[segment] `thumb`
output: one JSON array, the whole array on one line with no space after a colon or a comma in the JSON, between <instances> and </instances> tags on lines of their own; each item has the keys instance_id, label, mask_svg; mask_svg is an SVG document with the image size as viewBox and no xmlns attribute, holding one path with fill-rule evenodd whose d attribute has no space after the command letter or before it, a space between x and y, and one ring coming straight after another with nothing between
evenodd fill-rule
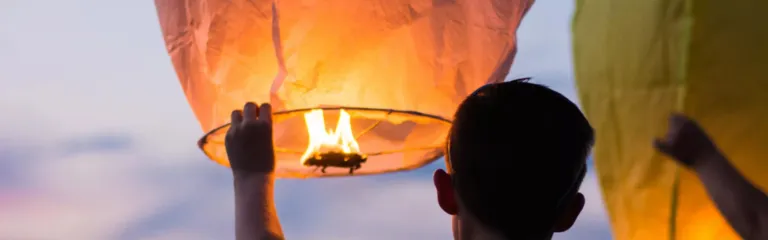
<instances>
[{"instance_id":1,"label":"thumb","mask_svg":"<svg viewBox=\"0 0 768 240\"><path fill-rule=\"evenodd\" d=\"M654 148L658 150L658 151L667 155L673 155L671 146L665 141L657 138L657 139L654 140L653 144Z\"/></svg>"}]
</instances>

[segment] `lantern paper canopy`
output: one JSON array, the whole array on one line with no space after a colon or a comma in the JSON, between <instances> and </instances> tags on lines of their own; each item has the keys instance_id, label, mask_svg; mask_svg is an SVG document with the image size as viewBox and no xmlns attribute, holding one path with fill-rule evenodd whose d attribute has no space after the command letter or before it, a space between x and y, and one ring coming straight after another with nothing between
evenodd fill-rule
<instances>
[{"instance_id":1,"label":"lantern paper canopy","mask_svg":"<svg viewBox=\"0 0 768 240\"><path fill-rule=\"evenodd\" d=\"M231 111L240 108L248 101L259 103L270 102L273 106L278 178L299 178L329 176L362 175L416 169L442 156L444 143L455 108L468 94L486 83L502 81L508 72L516 51L516 30L533 0L470 0L448 1L420 0L228 0L155 0L166 45L188 101L206 134L199 142L200 147L215 162L229 166L223 143ZM313 156L338 161L307 165L312 162L302 156ZM335 157L325 154L342 153Z\"/></svg>"},{"instance_id":2,"label":"lantern paper canopy","mask_svg":"<svg viewBox=\"0 0 768 240\"><path fill-rule=\"evenodd\" d=\"M673 239L680 240L718 240L739 239L711 201L695 173L678 165L652 148L652 138L663 136L667 129L667 118L671 112L681 112L694 118L704 127L735 166L750 180L764 190L768 190L768 118L768 18L768 0L704 1L672 0L592 0L578 2L573 24L576 78L583 108L596 130L595 162L612 226L615 240Z\"/></svg>"}]
</instances>

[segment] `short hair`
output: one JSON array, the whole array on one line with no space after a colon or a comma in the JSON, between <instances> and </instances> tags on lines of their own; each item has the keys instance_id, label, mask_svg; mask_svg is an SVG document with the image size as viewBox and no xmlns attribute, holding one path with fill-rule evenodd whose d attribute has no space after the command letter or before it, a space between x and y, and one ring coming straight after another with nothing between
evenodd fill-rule
<instances>
[{"instance_id":1,"label":"short hair","mask_svg":"<svg viewBox=\"0 0 768 240\"><path fill-rule=\"evenodd\" d=\"M594 141L593 130L578 106L559 93L544 86L528 82L527 78L492 84L481 87L463 101L455 114L449 138L446 161L460 201L465 208L484 225L503 233L509 237L534 236L551 233L555 219L562 210L562 200L577 193L586 170L586 160Z\"/></svg>"}]
</instances>

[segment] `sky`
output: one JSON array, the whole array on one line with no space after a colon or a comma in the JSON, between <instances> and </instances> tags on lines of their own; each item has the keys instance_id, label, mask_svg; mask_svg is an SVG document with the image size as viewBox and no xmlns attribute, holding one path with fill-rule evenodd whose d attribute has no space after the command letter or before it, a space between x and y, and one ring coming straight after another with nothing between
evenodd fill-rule
<instances>
[{"instance_id":1,"label":"sky","mask_svg":"<svg viewBox=\"0 0 768 240\"><path fill-rule=\"evenodd\" d=\"M227 239L234 239L232 180L230 171L211 162L197 149L195 143L202 133L185 99L166 52L152 1L43 0L39 1L3 0L0 4L0 240L39 240ZM392 239L450 239L450 218L437 207L430 173L443 164L438 162L415 171L369 177L303 180L279 180L276 187L277 206L286 236L291 239L323 240ZM537 1L519 29L519 52L509 77L531 76L577 102L572 73L569 26L573 3L569 1ZM610 230L593 169L581 189L588 199L586 208L572 230L558 235L554 239L610 239Z\"/></svg>"}]
</instances>

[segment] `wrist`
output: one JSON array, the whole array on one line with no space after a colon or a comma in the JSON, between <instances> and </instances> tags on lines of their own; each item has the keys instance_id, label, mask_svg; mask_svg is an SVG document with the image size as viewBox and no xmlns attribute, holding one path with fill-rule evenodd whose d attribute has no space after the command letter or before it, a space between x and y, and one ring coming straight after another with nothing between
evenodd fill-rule
<instances>
[{"instance_id":1,"label":"wrist","mask_svg":"<svg viewBox=\"0 0 768 240\"><path fill-rule=\"evenodd\" d=\"M728 163L724 156L717 150L713 150L701 155L697 156L691 167L697 172L699 173L708 171L712 169L717 169L722 167L723 163Z\"/></svg>"},{"instance_id":2,"label":"wrist","mask_svg":"<svg viewBox=\"0 0 768 240\"><path fill-rule=\"evenodd\" d=\"M262 174L269 173L274 173L276 165L275 161L275 157L271 155L267 156L268 155L245 154L237 155L239 154L234 154L231 156L228 155L229 159L230 167L235 174L242 175L249 175L252 173Z\"/></svg>"},{"instance_id":3,"label":"wrist","mask_svg":"<svg viewBox=\"0 0 768 240\"><path fill-rule=\"evenodd\" d=\"M272 186L274 183L274 173L249 172L247 171L233 171L233 175L234 183L236 190L241 186L246 186L246 188L260 188Z\"/></svg>"},{"instance_id":4,"label":"wrist","mask_svg":"<svg viewBox=\"0 0 768 240\"><path fill-rule=\"evenodd\" d=\"M236 178L246 179L247 178L264 178L272 176L273 177L275 172L271 171L256 171L239 169L233 168L232 171L233 177Z\"/></svg>"}]
</instances>

